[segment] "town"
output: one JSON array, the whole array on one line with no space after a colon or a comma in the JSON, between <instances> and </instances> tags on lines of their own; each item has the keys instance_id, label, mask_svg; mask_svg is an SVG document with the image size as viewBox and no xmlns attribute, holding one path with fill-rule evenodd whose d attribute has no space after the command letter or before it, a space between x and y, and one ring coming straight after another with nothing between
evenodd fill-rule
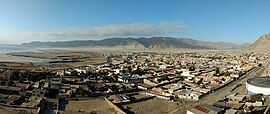
<instances>
[{"instance_id":1,"label":"town","mask_svg":"<svg viewBox=\"0 0 270 114\"><path fill-rule=\"evenodd\" d=\"M161 0L0 0L0 114L270 114L270 22L268 17L270 0L174 0L167 1Z\"/></svg>"},{"instance_id":2,"label":"town","mask_svg":"<svg viewBox=\"0 0 270 114\"><path fill-rule=\"evenodd\" d=\"M208 51L210 52L172 53L160 52L122 52L117 54L107 53L107 60L102 64L95 64L61 69L49 70L37 70L5 68L1 68L0 75L1 82L0 88L1 108L12 107L20 112L45 114L50 113L124 113L177 113L202 114L210 112L217 113L226 113L230 114L249 113L253 112L261 113L269 111L269 99L261 94L248 94L245 85L247 79L253 77L268 76L268 62L269 54L249 53L223 52ZM96 102L103 103L102 105L94 106Z\"/></svg>"}]
</instances>

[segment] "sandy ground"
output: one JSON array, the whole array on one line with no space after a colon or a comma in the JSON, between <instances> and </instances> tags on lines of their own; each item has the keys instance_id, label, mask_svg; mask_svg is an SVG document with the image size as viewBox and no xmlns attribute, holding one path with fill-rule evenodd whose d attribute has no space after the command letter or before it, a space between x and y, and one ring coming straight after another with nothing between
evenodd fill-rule
<instances>
[{"instance_id":1,"label":"sandy ground","mask_svg":"<svg viewBox=\"0 0 270 114\"><path fill-rule=\"evenodd\" d=\"M180 106L175 102L174 102L162 99L157 98L153 98L155 99L151 99L143 102L134 103L126 105L124 105L124 107L128 107L127 106L131 108L130 110L136 114L159 114L170 113L170 111L178 108Z\"/></svg>"},{"instance_id":2,"label":"sandy ground","mask_svg":"<svg viewBox=\"0 0 270 114\"><path fill-rule=\"evenodd\" d=\"M66 110L62 113L65 114L79 114L88 113L92 111L94 111L98 114L117 114L117 113L113 108L109 107L109 106L103 98L99 98L99 99L88 100L80 101L69 101L68 106L67 104ZM80 110L81 112L78 111Z\"/></svg>"},{"instance_id":3,"label":"sandy ground","mask_svg":"<svg viewBox=\"0 0 270 114\"><path fill-rule=\"evenodd\" d=\"M12 108L8 107L0 106L0 114L30 114L31 113L31 109L19 108ZM34 113L37 112L37 109L32 109L33 114Z\"/></svg>"}]
</instances>

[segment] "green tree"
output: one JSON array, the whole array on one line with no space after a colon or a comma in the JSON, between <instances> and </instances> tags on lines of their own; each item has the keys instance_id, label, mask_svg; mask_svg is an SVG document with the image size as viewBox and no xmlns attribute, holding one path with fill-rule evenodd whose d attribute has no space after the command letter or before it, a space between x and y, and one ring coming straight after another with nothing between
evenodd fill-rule
<instances>
[{"instance_id":1,"label":"green tree","mask_svg":"<svg viewBox=\"0 0 270 114\"><path fill-rule=\"evenodd\" d=\"M12 86L16 83L13 81L8 81L7 84L8 86Z\"/></svg>"},{"instance_id":2,"label":"green tree","mask_svg":"<svg viewBox=\"0 0 270 114\"><path fill-rule=\"evenodd\" d=\"M231 73L227 71L226 71L224 75L226 76L230 76Z\"/></svg>"},{"instance_id":3,"label":"green tree","mask_svg":"<svg viewBox=\"0 0 270 114\"><path fill-rule=\"evenodd\" d=\"M216 74L220 75L218 74L220 74L220 69L218 68L216 68Z\"/></svg>"},{"instance_id":4,"label":"green tree","mask_svg":"<svg viewBox=\"0 0 270 114\"><path fill-rule=\"evenodd\" d=\"M162 81L167 80L169 80L168 76L162 76L161 79Z\"/></svg>"},{"instance_id":5,"label":"green tree","mask_svg":"<svg viewBox=\"0 0 270 114\"><path fill-rule=\"evenodd\" d=\"M2 82L1 80L1 85L6 85L6 81L4 79Z\"/></svg>"},{"instance_id":6,"label":"green tree","mask_svg":"<svg viewBox=\"0 0 270 114\"><path fill-rule=\"evenodd\" d=\"M78 88L77 90L76 88L76 93L82 96L86 95L85 94L84 90L82 88Z\"/></svg>"},{"instance_id":7,"label":"green tree","mask_svg":"<svg viewBox=\"0 0 270 114\"><path fill-rule=\"evenodd\" d=\"M71 73L72 76L78 76L78 72L75 70L74 69Z\"/></svg>"},{"instance_id":8,"label":"green tree","mask_svg":"<svg viewBox=\"0 0 270 114\"><path fill-rule=\"evenodd\" d=\"M254 94L256 95L251 95L250 97L252 101L261 101L263 98L263 94Z\"/></svg>"}]
</instances>

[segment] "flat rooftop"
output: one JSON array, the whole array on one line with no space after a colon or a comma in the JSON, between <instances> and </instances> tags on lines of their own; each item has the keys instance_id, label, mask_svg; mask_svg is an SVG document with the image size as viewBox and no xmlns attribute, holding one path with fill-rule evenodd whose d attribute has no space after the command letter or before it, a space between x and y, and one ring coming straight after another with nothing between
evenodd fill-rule
<instances>
[{"instance_id":1,"label":"flat rooftop","mask_svg":"<svg viewBox=\"0 0 270 114\"><path fill-rule=\"evenodd\" d=\"M270 88L270 78L268 77L253 77L255 78L251 78L247 80L247 83L251 85L262 87Z\"/></svg>"}]
</instances>

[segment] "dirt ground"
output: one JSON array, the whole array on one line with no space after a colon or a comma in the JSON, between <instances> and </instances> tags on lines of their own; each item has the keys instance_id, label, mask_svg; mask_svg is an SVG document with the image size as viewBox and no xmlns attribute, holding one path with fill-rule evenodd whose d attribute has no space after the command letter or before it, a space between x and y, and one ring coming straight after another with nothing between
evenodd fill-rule
<instances>
[{"instance_id":1,"label":"dirt ground","mask_svg":"<svg viewBox=\"0 0 270 114\"><path fill-rule=\"evenodd\" d=\"M72 67L76 67L89 65L102 64L107 61L106 54L98 52L80 51L47 51L49 50L42 52L24 52L8 53L0 52L0 67L3 68L25 69L35 69L39 70L46 69L59 69ZM77 62L67 63L63 63L47 65L42 65L34 66L30 63L39 63L51 61L59 61L54 58L58 58L59 57L68 57L79 61Z\"/></svg>"},{"instance_id":2,"label":"dirt ground","mask_svg":"<svg viewBox=\"0 0 270 114\"><path fill-rule=\"evenodd\" d=\"M162 99L156 98L152 99L151 99L143 102L133 103L126 105L122 106L125 107L127 107L128 106L132 112L134 112L136 114L159 114L170 113L170 111L177 109L179 107L176 102L174 102Z\"/></svg>"},{"instance_id":3,"label":"dirt ground","mask_svg":"<svg viewBox=\"0 0 270 114\"><path fill-rule=\"evenodd\" d=\"M0 106L0 114L30 114L32 110L33 113L36 113L37 111L37 109L34 109L30 110L32 109L18 108L14 108L8 107Z\"/></svg>"},{"instance_id":4,"label":"dirt ground","mask_svg":"<svg viewBox=\"0 0 270 114\"><path fill-rule=\"evenodd\" d=\"M99 98L101 99L95 99L79 101L69 101L68 106L67 104L66 110L62 113L65 114L82 114L87 113L89 114L89 112L93 111L97 113L98 114L117 114L117 113L114 109L109 106L103 98Z\"/></svg>"}]
</instances>

